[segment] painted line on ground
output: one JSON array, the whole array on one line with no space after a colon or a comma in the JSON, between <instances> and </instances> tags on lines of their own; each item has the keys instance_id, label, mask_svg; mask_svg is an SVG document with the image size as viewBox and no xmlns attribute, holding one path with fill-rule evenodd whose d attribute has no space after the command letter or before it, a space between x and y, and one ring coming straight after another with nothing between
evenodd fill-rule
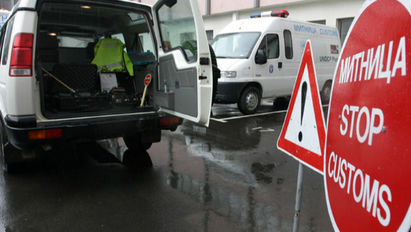
<instances>
[{"instance_id":1,"label":"painted line on ground","mask_svg":"<svg viewBox=\"0 0 411 232\"><path fill-rule=\"evenodd\" d=\"M275 132L275 130L270 128L266 129L260 130L260 132Z\"/></svg>"},{"instance_id":2,"label":"painted line on ground","mask_svg":"<svg viewBox=\"0 0 411 232\"><path fill-rule=\"evenodd\" d=\"M222 123L227 123L227 121L221 119L215 118L210 118L210 120L216 121Z\"/></svg>"},{"instance_id":3,"label":"painted line on ground","mask_svg":"<svg viewBox=\"0 0 411 232\"><path fill-rule=\"evenodd\" d=\"M282 110L280 111L268 112L256 114L244 115L231 117L223 118L209 118L212 120L223 123L227 123L229 121L227 120L232 120L246 118L262 116L268 115L272 114L281 113L287 112L287 110Z\"/></svg>"},{"instance_id":4,"label":"painted line on ground","mask_svg":"<svg viewBox=\"0 0 411 232\"><path fill-rule=\"evenodd\" d=\"M255 117L269 115L274 114L287 112L287 110L280 110L282 111L277 111L261 113L256 114L244 115L231 117L225 118L220 119L226 121L239 119L246 118Z\"/></svg>"},{"instance_id":5,"label":"painted line on ground","mask_svg":"<svg viewBox=\"0 0 411 232\"><path fill-rule=\"evenodd\" d=\"M262 113L246 115L237 116L224 118L210 118L210 120L213 120L222 123L226 123L230 120L233 120L245 118L255 117L268 115L280 113L284 113L288 111L286 110L282 110L278 111L275 111ZM322 106L324 107L328 107L329 105L327 104L325 105Z\"/></svg>"}]
</instances>

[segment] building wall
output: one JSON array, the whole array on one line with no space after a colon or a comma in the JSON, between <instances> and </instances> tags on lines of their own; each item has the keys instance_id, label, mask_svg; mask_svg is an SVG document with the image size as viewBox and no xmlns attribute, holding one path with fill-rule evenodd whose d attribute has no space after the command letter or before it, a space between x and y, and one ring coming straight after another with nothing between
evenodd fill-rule
<instances>
[{"instance_id":1,"label":"building wall","mask_svg":"<svg viewBox=\"0 0 411 232\"><path fill-rule=\"evenodd\" d=\"M267 0L260 0L260 8L252 8L218 14L212 14L209 16L203 16L206 30L213 30L215 35L225 27L232 20L249 18L251 13L266 11L283 9L288 11L290 13L289 18L305 21L310 21L325 20L327 26L337 27L337 20L341 18L350 18L355 17L361 8L363 1L361 0L343 0L339 1L335 0L299 1L282 0L275 2L283 2L280 4L273 4L269 5L269 2L274 2ZM231 0L226 2L232 2Z\"/></svg>"},{"instance_id":2,"label":"building wall","mask_svg":"<svg viewBox=\"0 0 411 232\"><path fill-rule=\"evenodd\" d=\"M338 19L351 18L355 17L362 6L363 0L198 0L200 10L203 15L205 29L214 36L233 20L249 18L251 13L282 9L288 10L290 14L289 18L305 21L312 21L325 20L326 25L336 27L338 28ZM14 4L15 0L0 0L0 8L4 8L10 10ZM151 5L155 4L156 0L132 0ZM207 15L207 3L210 3L210 15ZM260 6L256 9L256 4Z\"/></svg>"},{"instance_id":3,"label":"building wall","mask_svg":"<svg viewBox=\"0 0 411 232\"><path fill-rule=\"evenodd\" d=\"M247 10L245 9L253 8L254 4L254 0L237 0L233 1L229 0L212 0L211 3L211 14L215 14L224 13L230 11Z\"/></svg>"},{"instance_id":4,"label":"building wall","mask_svg":"<svg viewBox=\"0 0 411 232\"><path fill-rule=\"evenodd\" d=\"M205 28L209 37L215 36L228 24L234 20L249 18L251 13L283 9L288 11L290 14L289 18L304 21L320 21L329 26L336 27L342 36L342 41L348 29L347 23L355 17L361 8L364 0L197 0L203 17ZM157 0L132 0L152 5ZM207 12L207 4L209 4L209 12ZM343 19L347 19L343 23L339 22Z\"/></svg>"},{"instance_id":5,"label":"building wall","mask_svg":"<svg viewBox=\"0 0 411 232\"><path fill-rule=\"evenodd\" d=\"M260 0L260 6L262 7L266 6L270 6L274 3L278 5L283 4L289 4L298 2L302 2L305 0L274 0L276 1L270 0Z\"/></svg>"}]
</instances>

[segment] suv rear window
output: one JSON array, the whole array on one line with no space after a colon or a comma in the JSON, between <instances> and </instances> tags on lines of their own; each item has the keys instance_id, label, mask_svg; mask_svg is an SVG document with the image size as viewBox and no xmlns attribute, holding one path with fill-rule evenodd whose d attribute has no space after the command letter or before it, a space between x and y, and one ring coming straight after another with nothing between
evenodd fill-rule
<instances>
[{"instance_id":1,"label":"suv rear window","mask_svg":"<svg viewBox=\"0 0 411 232\"><path fill-rule=\"evenodd\" d=\"M83 48L85 48L89 45L87 44L94 42L94 40L93 38L81 37L60 36L57 37L58 41L58 46L61 47Z\"/></svg>"},{"instance_id":2,"label":"suv rear window","mask_svg":"<svg viewBox=\"0 0 411 232\"><path fill-rule=\"evenodd\" d=\"M39 29L37 43L39 53L37 57L41 63L61 63L58 58L63 58L64 62L68 61L78 63L89 64L90 60L94 55L94 46L100 40L106 38L118 38L125 46L125 52L129 53L132 58L139 59L140 57L133 54L146 54L148 51L155 61L155 52L143 49L147 47L153 48L153 39L145 12L135 11L125 8L116 8L83 3L46 2L41 5L39 21ZM142 46L141 35L146 35L144 42L146 46ZM76 58L72 56L77 54L81 54Z\"/></svg>"}]
</instances>

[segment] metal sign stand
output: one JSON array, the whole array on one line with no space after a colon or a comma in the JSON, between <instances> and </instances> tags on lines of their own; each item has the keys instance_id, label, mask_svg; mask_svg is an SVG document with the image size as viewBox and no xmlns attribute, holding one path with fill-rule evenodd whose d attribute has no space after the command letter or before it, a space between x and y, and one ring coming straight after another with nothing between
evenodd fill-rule
<instances>
[{"instance_id":1,"label":"metal sign stand","mask_svg":"<svg viewBox=\"0 0 411 232\"><path fill-rule=\"evenodd\" d=\"M326 132L324 120L317 83L317 79L314 66L314 60L311 47L311 42L307 40L294 88L281 133L277 142L277 148L282 151L291 156L299 161L295 208L295 213L293 223L293 232L298 232L301 204L303 173L303 163L318 173L323 174L323 167ZM303 140L303 137L306 138L312 137L317 142L313 143L309 143L310 140ZM304 111L308 112L305 117L303 122Z\"/></svg>"},{"instance_id":2,"label":"metal sign stand","mask_svg":"<svg viewBox=\"0 0 411 232\"><path fill-rule=\"evenodd\" d=\"M301 162L299 162L298 172L297 183L296 198L295 207L295 211L293 223L293 232L298 232L299 224L299 220L301 205L302 188L303 174L303 166Z\"/></svg>"}]
</instances>

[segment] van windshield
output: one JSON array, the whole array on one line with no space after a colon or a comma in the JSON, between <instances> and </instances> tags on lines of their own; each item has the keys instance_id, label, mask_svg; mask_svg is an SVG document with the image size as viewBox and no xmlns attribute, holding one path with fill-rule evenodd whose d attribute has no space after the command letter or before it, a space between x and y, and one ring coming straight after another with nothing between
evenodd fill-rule
<instances>
[{"instance_id":1,"label":"van windshield","mask_svg":"<svg viewBox=\"0 0 411 232\"><path fill-rule=\"evenodd\" d=\"M260 32L244 32L242 33L238 33L222 34L217 36L212 44L214 50L217 58L248 58L256 42L260 35Z\"/></svg>"}]
</instances>

